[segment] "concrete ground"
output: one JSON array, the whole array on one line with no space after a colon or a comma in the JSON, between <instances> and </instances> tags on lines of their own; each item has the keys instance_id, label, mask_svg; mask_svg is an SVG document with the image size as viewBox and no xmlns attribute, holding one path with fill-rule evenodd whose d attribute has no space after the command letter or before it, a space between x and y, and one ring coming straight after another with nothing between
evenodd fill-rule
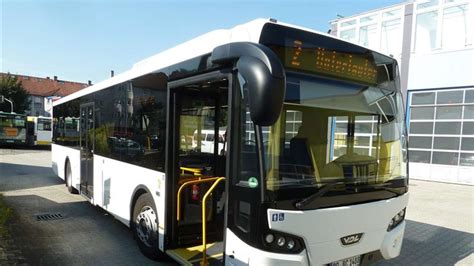
<instances>
[{"instance_id":1,"label":"concrete ground","mask_svg":"<svg viewBox=\"0 0 474 266\"><path fill-rule=\"evenodd\" d=\"M12 150L0 149L0 192L4 195L6 203L14 209L14 216L12 220L10 236L14 246L8 253L24 257L16 261L11 258L5 263L0 256L0 265L9 264L26 263L30 265L157 265L155 261L150 260L141 254L128 228L100 209L92 206L82 196L69 194L62 180L55 176L51 169L51 156L50 151L40 150ZM36 214L59 213L63 215L64 219L45 221L37 221ZM172 265L168 261L160 265Z\"/></svg>"},{"instance_id":2,"label":"concrete ground","mask_svg":"<svg viewBox=\"0 0 474 266\"><path fill-rule=\"evenodd\" d=\"M395 259L378 263L380 265L474 265L474 186L469 186L416 180L411 179L409 189L410 197L406 215L407 225L401 255Z\"/></svg>"},{"instance_id":3,"label":"concrete ground","mask_svg":"<svg viewBox=\"0 0 474 266\"><path fill-rule=\"evenodd\" d=\"M92 206L80 196L69 194L62 181L53 174L50 167L50 151L0 149L0 193L4 194L6 202L14 209L15 213L13 220L11 236L10 254L16 254L21 257L19 261L10 261L10 263L25 263L35 265L149 265L157 263L147 259L139 251L128 228L101 210ZM410 202L407 211L407 226L401 255L396 259L378 263L378 265L474 265L474 187L468 186L410 180ZM36 215L45 213L60 213L66 218L52 221L36 221ZM0 265L2 261L2 245L0 245Z\"/></svg>"}]
</instances>

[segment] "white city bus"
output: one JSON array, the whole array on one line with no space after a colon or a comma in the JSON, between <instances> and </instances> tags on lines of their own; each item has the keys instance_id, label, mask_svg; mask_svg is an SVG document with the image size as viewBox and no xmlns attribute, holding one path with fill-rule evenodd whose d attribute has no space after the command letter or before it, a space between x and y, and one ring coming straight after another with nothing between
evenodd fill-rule
<instances>
[{"instance_id":1,"label":"white city bus","mask_svg":"<svg viewBox=\"0 0 474 266\"><path fill-rule=\"evenodd\" d=\"M27 137L26 122L26 115L22 114L13 113L9 113L0 111L0 145L25 145Z\"/></svg>"},{"instance_id":2,"label":"white city bus","mask_svg":"<svg viewBox=\"0 0 474 266\"><path fill-rule=\"evenodd\" d=\"M208 129L200 130L196 129L192 137L192 147L196 149L199 148L200 152L204 152L213 153L214 151L214 145L216 141L215 138L215 133L214 129ZM217 140L218 146L218 150L220 153L224 152L225 148L225 130L219 130L218 141Z\"/></svg>"},{"instance_id":3,"label":"white city bus","mask_svg":"<svg viewBox=\"0 0 474 266\"><path fill-rule=\"evenodd\" d=\"M159 259L167 255L185 265L212 264L239 265L348 265L370 264L380 259L390 259L399 256L405 228L405 212L408 200L406 136L397 62L392 58L323 33L271 20L259 19L230 29L213 31L137 63L128 71L54 102L53 118L54 126L52 158L54 172L65 181L70 192L81 194L131 228L142 252L152 258ZM195 133L202 135L204 130L214 130L214 137L225 128L225 152L219 151L219 138L214 138L213 151L200 149L201 144L191 145ZM76 138L63 138L65 120L78 119Z\"/></svg>"},{"instance_id":4,"label":"white city bus","mask_svg":"<svg viewBox=\"0 0 474 266\"><path fill-rule=\"evenodd\" d=\"M40 117L32 116L27 116L27 131L28 133L27 142L29 146L47 146L51 145L52 135L52 122L50 117L46 117L38 116Z\"/></svg>"}]
</instances>

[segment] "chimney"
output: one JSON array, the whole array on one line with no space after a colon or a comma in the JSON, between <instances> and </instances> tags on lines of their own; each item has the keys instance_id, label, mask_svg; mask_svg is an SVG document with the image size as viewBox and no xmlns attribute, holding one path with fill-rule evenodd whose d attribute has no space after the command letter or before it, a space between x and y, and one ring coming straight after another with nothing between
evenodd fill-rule
<instances>
[{"instance_id":1,"label":"chimney","mask_svg":"<svg viewBox=\"0 0 474 266\"><path fill-rule=\"evenodd\" d=\"M54 76L54 81L57 81L57 76Z\"/></svg>"},{"instance_id":2,"label":"chimney","mask_svg":"<svg viewBox=\"0 0 474 266\"><path fill-rule=\"evenodd\" d=\"M91 86L92 84L91 80L88 80L88 86Z\"/></svg>"},{"instance_id":3,"label":"chimney","mask_svg":"<svg viewBox=\"0 0 474 266\"><path fill-rule=\"evenodd\" d=\"M110 77L114 77L114 70L111 70L110 73Z\"/></svg>"}]
</instances>

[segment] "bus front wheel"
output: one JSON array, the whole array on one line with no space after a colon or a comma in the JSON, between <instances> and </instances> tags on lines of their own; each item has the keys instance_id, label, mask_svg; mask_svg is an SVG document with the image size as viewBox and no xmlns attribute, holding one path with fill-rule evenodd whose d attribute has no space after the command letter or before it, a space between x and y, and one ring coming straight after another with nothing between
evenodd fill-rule
<instances>
[{"instance_id":1,"label":"bus front wheel","mask_svg":"<svg viewBox=\"0 0 474 266\"><path fill-rule=\"evenodd\" d=\"M78 190L76 189L72 186L72 176L71 165L68 159L66 162L66 166L65 175L66 185L68 189L68 191L72 194L78 194Z\"/></svg>"},{"instance_id":2,"label":"bus front wheel","mask_svg":"<svg viewBox=\"0 0 474 266\"><path fill-rule=\"evenodd\" d=\"M152 197L149 193L145 193L140 195L135 203L132 220L132 228L134 236L141 251L144 255L152 259L161 259L165 257L164 253L159 250L158 245L158 218L155 205Z\"/></svg>"}]
</instances>

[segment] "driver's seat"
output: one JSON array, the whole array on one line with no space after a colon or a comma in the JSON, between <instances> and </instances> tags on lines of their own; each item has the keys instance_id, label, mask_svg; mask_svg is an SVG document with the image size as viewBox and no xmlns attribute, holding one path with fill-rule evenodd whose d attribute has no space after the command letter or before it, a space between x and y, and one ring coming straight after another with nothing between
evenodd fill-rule
<instances>
[{"instance_id":1,"label":"driver's seat","mask_svg":"<svg viewBox=\"0 0 474 266\"><path fill-rule=\"evenodd\" d=\"M308 148L308 140L305 138L301 138L295 137L291 139L290 144L290 153L294 162L294 164L301 166L305 166L310 172L313 170L313 166L310 152Z\"/></svg>"}]
</instances>

